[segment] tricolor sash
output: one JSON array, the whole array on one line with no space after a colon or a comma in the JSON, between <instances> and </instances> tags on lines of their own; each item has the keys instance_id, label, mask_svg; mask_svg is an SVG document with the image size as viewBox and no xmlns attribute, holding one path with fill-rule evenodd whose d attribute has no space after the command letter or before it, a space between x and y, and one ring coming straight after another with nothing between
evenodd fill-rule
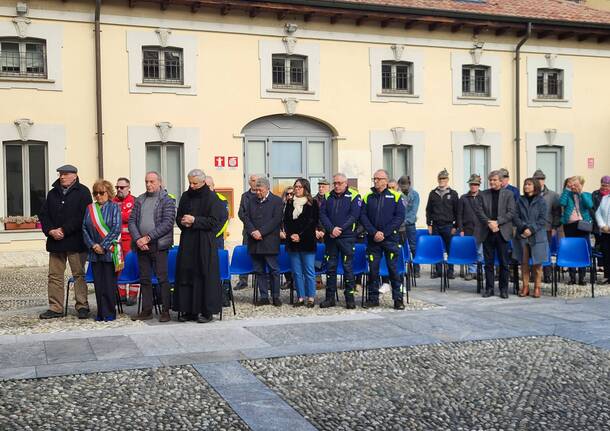
<instances>
[{"instance_id":1,"label":"tricolor sash","mask_svg":"<svg viewBox=\"0 0 610 431\"><path fill-rule=\"evenodd\" d=\"M96 202L89 205L88 208L89 214L93 225L100 236L103 239L111 232L103 218L100 205ZM110 249L116 273L119 272L124 268L124 258L120 242L120 233L118 239L114 240Z\"/></svg>"}]
</instances>

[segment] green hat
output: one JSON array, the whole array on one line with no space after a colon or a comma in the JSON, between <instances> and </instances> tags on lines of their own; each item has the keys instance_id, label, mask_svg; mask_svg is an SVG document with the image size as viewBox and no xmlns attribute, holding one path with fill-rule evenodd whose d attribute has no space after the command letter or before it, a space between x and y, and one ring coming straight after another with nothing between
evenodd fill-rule
<instances>
[{"instance_id":1,"label":"green hat","mask_svg":"<svg viewBox=\"0 0 610 431\"><path fill-rule=\"evenodd\" d=\"M325 178L320 178L322 179L318 180L318 185L330 185L330 182Z\"/></svg>"},{"instance_id":2,"label":"green hat","mask_svg":"<svg viewBox=\"0 0 610 431\"><path fill-rule=\"evenodd\" d=\"M538 169L534 172L533 177L535 179L546 179L546 177L543 171L539 169Z\"/></svg>"},{"instance_id":3,"label":"green hat","mask_svg":"<svg viewBox=\"0 0 610 431\"><path fill-rule=\"evenodd\" d=\"M449 178L449 174L447 170L445 169L443 169L443 170L439 172L437 177L438 179Z\"/></svg>"},{"instance_id":4,"label":"green hat","mask_svg":"<svg viewBox=\"0 0 610 431\"><path fill-rule=\"evenodd\" d=\"M468 179L468 184L475 184L480 185L481 183L481 177L477 174L471 174L469 180Z\"/></svg>"}]
</instances>

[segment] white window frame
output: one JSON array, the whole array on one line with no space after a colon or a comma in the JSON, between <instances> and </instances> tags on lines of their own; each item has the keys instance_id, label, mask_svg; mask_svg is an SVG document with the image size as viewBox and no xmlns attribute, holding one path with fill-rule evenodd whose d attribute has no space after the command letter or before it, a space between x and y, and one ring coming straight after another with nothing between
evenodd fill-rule
<instances>
[{"instance_id":1,"label":"white window frame","mask_svg":"<svg viewBox=\"0 0 610 431\"><path fill-rule=\"evenodd\" d=\"M563 99L563 88L564 84L563 75L563 70L554 68L538 68L537 71L537 91L536 91L538 99L544 99L559 100ZM557 73L557 94L549 94L549 78L552 73ZM543 87L542 95L538 89L538 81L542 73Z\"/></svg>"},{"instance_id":2,"label":"white window frame","mask_svg":"<svg viewBox=\"0 0 610 431\"><path fill-rule=\"evenodd\" d=\"M0 62L0 77L5 77L9 78L14 77L19 78L23 78L46 79L47 75L46 54L46 41L42 39L24 38L26 39L10 38L0 38L0 60L3 56L2 49L2 44L9 43L18 44L19 62L19 72L6 72L2 71L3 64ZM36 73L36 72L27 72L27 45L42 45L42 66L43 72Z\"/></svg>"},{"instance_id":3,"label":"white window frame","mask_svg":"<svg viewBox=\"0 0 610 431\"><path fill-rule=\"evenodd\" d=\"M467 65L462 65L462 97L472 97L487 98L491 97L491 67L484 65L480 65L471 64ZM476 81L476 71L478 70L484 72L484 92L477 92L476 89L477 84ZM468 71L469 88L467 92L464 91L463 85L464 79L464 75L465 71Z\"/></svg>"},{"instance_id":4,"label":"white window frame","mask_svg":"<svg viewBox=\"0 0 610 431\"><path fill-rule=\"evenodd\" d=\"M260 87L260 97L268 99L283 99L288 97L295 96L300 100L320 100L320 45L297 40L290 52L287 52L286 44L280 39L275 40L259 40L259 47L260 77L261 82ZM274 88L273 82L272 65L272 58L273 54L280 54L306 57L307 61L307 89L297 88Z\"/></svg>"},{"instance_id":5,"label":"white window frame","mask_svg":"<svg viewBox=\"0 0 610 431\"><path fill-rule=\"evenodd\" d=\"M197 84L198 42L195 36L180 34L174 34L168 31L166 48L170 48L182 49L183 71L182 69L183 83L166 82L145 82L143 78L143 49L147 47L154 47L165 48L161 46L159 33L153 30L148 31L127 31L127 38L129 89L130 93L165 93L181 95L197 95Z\"/></svg>"},{"instance_id":6,"label":"white window frame","mask_svg":"<svg viewBox=\"0 0 610 431\"><path fill-rule=\"evenodd\" d=\"M133 194L137 195L145 192L144 180L146 172L146 143L161 141L159 130L156 126L138 126L134 125L127 128L131 185ZM168 136L167 142L175 142L183 144L182 158L183 162L183 189L187 188L186 179L186 173L195 168L207 168L200 166L199 156L200 140L200 133L199 128L175 127L171 127Z\"/></svg>"},{"instance_id":7,"label":"white window frame","mask_svg":"<svg viewBox=\"0 0 610 431\"><path fill-rule=\"evenodd\" d=\"M2 141L2 150L4 159L2 167L3 171L5 167L6 153L7 146L20 146L22 154L22 169L23 177L22 182L23 204L23 214L6 214L9 215L16 215L31 216L30 185L29 151L28 150L29 146L38 146L42 145L44 148L45 168L45 192L49 189L48 168L48 143L43 141L32 141L34 140L20 141ZM5 185L4 207L8 209L8 190L6 190L7 185Z\"/></svg>"},{"instance_id":8,"label":"white window frame","mask_svg":"<svg viewBox=\"0 0 610 431\"><path fill-rule=\"evenodd\" d=\"M308 91L308 76L307 57L298 55L278 54L272 54L272 62L278 59L283 60L284 66L284 83L282 84L272 82L273 89L290 89L302 91ZM292 81L292 60L303 62L302 76L303 75L302 83L298 84L294 84Z\"/></svg>"},{"instance_id":9,"label":"white window frame","mask_svg":"<svg viewBox=\"0 0 610 431\"><path fill-rule=\"evenodd\" d=\"M383 152L390 150L392 153L392 166L390 170L388 170L384 163L384 168L390 172L390 177L396 180L402 175L396 175L399 167L397 163L397 155L399 151L406 151L407 162L406 171L403 175L409 175L412 179L413 165L413 150L411 145L403 145L385 144L382 149L382 158L383 156Z\"/></svg>"},{"instance_id":10,"label":"white window frame","mask_svg":"<svg viewBox=\"0 0 610 431\"><path fill-rule=\"evenodd\" d=\"M402 138L400 143L395 143L392 130L382 130L370 130L369 135L369 140L371 155L370 175L367 177L369 181L375 171L383 166L383 149L385 145L391 145L409 146L411 155L411 179L414 187L423 186L426 177L425 158L425 134L422 132L405 130L402 134Z\"/></svg>"},{"instance_id":11,"label":"white window frame","mask_svg":"<svg viewBox=\"0 0 610 431\"><path fill-rule=\"evenodd\" d=\"M66 134L64 125L40 124L34 121L34 123L30 128L27 137L27 141L47 142L47 163L46 167L47 173L47 184L52 184L57 178L56 168L67 163L66 158ZM4 148L0 153L0 216L7 216L6 211L6 176L4 170ZM23 141L19 134L16 126L12 123L0 124L0 134L2 147L4 142L19 141ZM0 224L0 230L3 229L4 224Z\"/></svg>"},{"instance_id":12,"label":"white window frame","mask_svg":"<svg viewBox=\"0 0 610 431\"><path fill-rule=\"evenodd\" d=\"M168 142L155 141L145 142L145 155L149 148L154 146L160 148L160 171L159 173L164 180L169 178L169 174L167 170L167 151L168 147L179 148L180 156L180 160L179 183L185 185L184 157L184 144L181 142L168 141ZM145 167L147 171L150 170L149 167ZM175 197L179 200L179 195ZM180 190L178 192L180 193L184 190Z\"/></svg>"},{"instance_id":13,"label":"white window frame","mask_svg":"<svg viewBox=\"0 0 610 431\"><path fill-rule=\"evenodd\" d=\"M478 62L473 62L473 55L468 51L455 51L451 53L452 85L453 105L475 105L500 106L501 59L501 57L483 50ZM471 96L462 94L462 68L469 65L482 66L486 66L490 68L489 74L490 88L490 92L489 96L481 96L475 95Z\"/></svg>"},{"instance_id":14,"label":"white window frame","mask_svg":"<svg viewBox=\"0 0 610 431\"><path fill-rule=\"evenodd\" d=\"M488 164L489 168L503 166L511 166L507 163L503 163L502 152L502 136L500 132L485 131L478 142L476 140L472 131L451 131L452 151L452 175L450 179L450 183L458 192L465 193L469 190L464 186L469 178L464 178L464 148L471 146L479 146L488 147ZM487 178L488 172L481 172L482 181L486 182Z\"/></svg>"},{"instance_id":15,"label":"white window frame","mask_svg":"<svg viewBox=\"0 0 610 431\"><path fill-rule=\"evenodd\" d=\"M565 178L578 174L583 168L575 169L575 142L573 133L556 133L551 143L549 140L549 135L544 132L528 132L525 134L526 144L527 172L530 176L537 168L537 148L550 146L563 148L563 174ZM584 160L584 155L583 157L578 160Z\"/></svg>"},{"instance_id":16,"label":"white window frame","mask_svg":"<svg viewBox=\"0 0 610 431\"><path fill-rule=\"evenodd\" d=\"M143 83L149 84L184 85L184 53L182 48L175 47L147 46L143 46L143 53L142 67L143 71ZM144 75L145 62L144 57L144 51L154 52L158 55L157 66L159 70L159 78L146 78ZM166 75L165 56L168 53L178 55L179 59L179 79L168 79Z\"/></svg>"},{"instance_id":17,"label":"white window frame","mask_svg":"<svg viewBox=\"0 0 610 431\"><path fill-rule=\"evenodd\" d=\"M397 49L392 49L392 45L380 47L373 47L369 49L369 62L371 74L371 102L380 102L385 103L389 102L410 103L423 103L424 99L423 95L424 75L424 56L422 50L408 46L402 46ZM392 62L402 62L411 63L412 89L411 93L401 91L389 92L383 90L382 85L382 64L387 61Z\"/></svg>"},{"instance_id":18,"label":"white window frame","mask_svg":"<svg viewBox=\"0 0 610 431\"><path fill-rule=\"evenodd\" d=\"M487 181L483 180L483 179L487 178L487 174L491 171L490 158L490 146L484 145L470 144L472 145L466 145L462 147L464 152L467 150L471 150L470 161L470 166L472 167L474 159L472 149L483 149L485 154L484 155L484 164L485 168L483 172L470 172L469 176L475 173L481 176L482 179L481 190L487 189ZM465 185L469 178L463 178Z\"/></svg>"},{"instance_id":19,"label":"white window frame","mask_svg":"<svg viewBox=\"0 0 610 431\"><path fill-rule=\"evenodd\" d=\"M566 177L564 173L565 169L565 154L564 147L556 145L541 145L536 147L536 153L535 157L536 169L539 169L540 167L537 162L537 158L538 154L543 153L555 153L558 157L558 161L556 164L556 174L555 183L560 186ZM544 172L548 180L548 176L549 178L549 172ZM553 191L557 191L558 187Z\"/></svg>"},{"instance_id":20,"label":"white window frame","mask_svg":"<svg viewBox=\"0 0 610 431\"><path fill-rule=\"evenodd\" d=\"M43 24L36 22L32 22L26 26L26 39L20 37L13 22L3 20L0 24L0 38L7 38L25 40L36 40L45 42L45 53L46 62L45 66L46 76L35 77L31 76L0 76L0 89L20 88L57 91L63 91L63 85L62 54L63 44L63 26L54 24Z\"/></svg>"},{"instance_id":21,"label":"white window frame","mask_svg":"<svg viewBox=\"0 0 610 431\"><path fill-rule=\"evenodd\" d=\"M382 94L402 94L413 95L413 63L404 61L382 61ZM397 69L404 66L407 70L406 75L406 89L398 88L398 73ZM383 88L384 74L383 70L384 66L390 67L390 88Z\"/></svg>"},{"instance_id":22,"label":"white window frame","mask_svg":"<svg viewBox=\"0 0 610 431\"><path fill-rule=\"evenodd\" d=\"M573 104L573 70L572 61L564 55L559 56L552 54L527 54L527 69L528 107L543 107L566 108L572 108ZM556 98L538 97L537 86L538 69L554 69L561 70L563 75L562 79L563 83L562 94L562 98ZM549 57L553 57L550 65Z\"/></svg>"}]
</instances>

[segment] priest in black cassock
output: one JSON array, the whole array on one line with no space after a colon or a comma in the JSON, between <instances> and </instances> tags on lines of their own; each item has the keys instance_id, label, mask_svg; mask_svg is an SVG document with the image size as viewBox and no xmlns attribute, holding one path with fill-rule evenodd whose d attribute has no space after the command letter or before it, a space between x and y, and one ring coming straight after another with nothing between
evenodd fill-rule
<instances>
[{"instance_id":1,"label":"priest in black cassock","mask_svg":"<svg viewBox=\"0 0 610 431\"><path fill-rule=\"evenodd\" d=\"M178 207L176 221L181 231L180 246L177 257L176 272L176 303L173 308L181 313L179 321L195 320L200 323L207 323L213 319L213 314L220 313L222 302L222 294L217 249L215 240L217 235L221 230L228 217L225 203L205 184L206 174L197 168L188 173L189 189L182 194Z\"/></svg>"}]
</instances>

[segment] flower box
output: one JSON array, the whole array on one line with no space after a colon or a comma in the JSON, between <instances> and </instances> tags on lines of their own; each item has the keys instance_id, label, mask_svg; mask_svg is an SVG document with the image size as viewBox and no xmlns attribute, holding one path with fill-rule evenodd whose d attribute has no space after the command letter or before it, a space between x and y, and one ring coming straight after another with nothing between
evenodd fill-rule
<instances>
[{"instance_id":1,"label":"flower box","mask_svg":"<svg viewBox=\"0 0 610 431\"><path fill-rule=\"evenodd\" d=\"M4 222L5 228L5 230L15 230L32 229L36 229L36 224L35 222L29 223L22 223L20 224L12 222L6 222L5 224Z\"/></svg>"}]
</instances>

